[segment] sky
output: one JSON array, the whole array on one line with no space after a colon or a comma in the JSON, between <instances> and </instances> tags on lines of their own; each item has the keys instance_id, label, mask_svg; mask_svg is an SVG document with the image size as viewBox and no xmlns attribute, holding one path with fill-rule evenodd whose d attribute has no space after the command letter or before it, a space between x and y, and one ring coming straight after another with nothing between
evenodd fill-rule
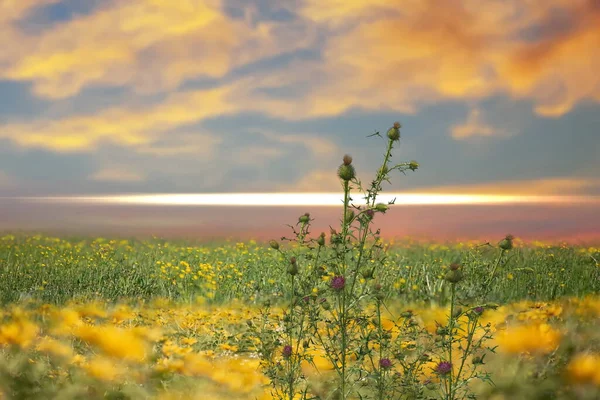
<instances>
[{"instance_id":1,"label":"sky","mask_svg":"<svg viewBox=\"0 0 600 400\"><path fill-rule=\"evenodd\" d=\"M367 135L385 131L397 120L402 124L400 145L394 152L394 161L418 160L420 169L405 176L398 174L384 190L396 193L529 195L542 196L568 195L597 201L600 197L600 4L599 0L370 0L210 0L0 0L0 188L1 229L63 228L71 206L64 206L50 226L41 215L33 219L35 206L9 198L17 197L175 193L222 193L341 192L335 172L344 154L351 154L359 177L368 183L382 158L386 142ZM600 237L600 205L565 202L562 206L514 206L514 216L503 224L478 214L481 206L461 206L448 235L481 235L513 228L532 236L573 237ZM258 213L249 210L243 219L225 210L219 214L219 230L242 222L258 233ZM118 214L89 207L78 216L90 229ZM403 231L392 227L393 233L437 235L439 226L427 230L416 220ZM440 225L460 208L429 208L423 215L436 215ZM462 221L478 221L479 225L498 226L496 230L477 226L467 229ZM275 229L291 221L282 219L287 211L274 218ZM166 233L165 221L146 227ZM188 231L173 219L170 231ZM414 216L418 206L398 212ZM522 226L533 213L537 222Z\"/></svg>"}]
</instances>

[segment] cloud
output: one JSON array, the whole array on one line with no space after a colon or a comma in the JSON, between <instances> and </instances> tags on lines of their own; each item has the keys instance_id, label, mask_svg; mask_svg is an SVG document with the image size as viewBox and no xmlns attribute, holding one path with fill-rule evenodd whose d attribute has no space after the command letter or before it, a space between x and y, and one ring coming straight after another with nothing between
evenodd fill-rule
<instances>
[{"instance_id":1,"label":"cloud","mask_svg":"<svg viewBox=\"0 0 600 400\"><path fill-rule=\"evenodd\" d=\"M112 167L105 168L98 171L89 178L95 181L110 182L140 182L145 180L144 176L141 174L131 170L127 167L123 166L122 167L110 166Z\"/></svg>"},{"instance_id":2,"label":"cloud","mask_svg":"<svg viewBox=\"0 0 600 400\"><path fill-rule=\"evenodd\" d=\"M136 147L135 151L140 154L160 157L162 158L167 157L189 155L201 158L205 160L209 160L213 158L219 145L223 140L215 135L207 132L189 131L172 133L168 135L163 135L157 140L149 144Z\"/></svg>"},{"instance_id":3,"label":"cloud","mask_svg":"<svg viewBox=\"0 0 600 400\"><path fill-rule=\"evenodd\" d=\"M462 124L456 125L451 128L451 134L454 139L461 140L475 136L482 136L487 137L500 135L503 131L490 125L485 122L480 109L476 108L472 108L470 111L466 121Z\"/></svg>"},{"instance_id":4,"label":"cloud","mask_svg":"<svg viewBox=\"0 0 600 400\"><path fill-rule=\"evenodd\" d=\"M133 92L123 103L91 113L24 121L14 121L0 125L0 138L7 138L23 148L38 147L60 152L94 151L103 143L115 144L149 155L163 156L201 151L203 143L211 150L217 140L208 133L195 146L182 139L167 139L174 132L213 117L251 111L290 122L336 116L355 108L373 111L417 112L422 106L446 100L467 100L471 103L498 94L533 100L536 113L545 116L560 116L584 100L600 100L600 53L592 51L600 46L600 7L592 0L553 0L543 3L497 0L489 0L483 7L478 0L426 1L330 1L326 8L318 0L307 0L299 6L284 7L296 17L283 21L261 18L261 8L251 2L245 4L241 19L228 15L221 1L107 1L90 14L56 24L36 36L21 32L16 23L37 6L54 2L29 0L5 6L0 26L0 78L31 82L35 94L53 99L75 96L87 87L122 87ZM454 138L503 135L503 131L488 124L476 108L464 123L451 129ZM320 51L319 57L297 58L285 64L251 68L228 76L237 68L301 49ZM212 77L213 89L192 90L184 86L189 79ZM324 155L334 150L313 139L311 152ZM304 136L285 135L284 144L301 143ZM291 96L275 96L264 89L287 89ZM148 104L149 93L160 93L164 100Z\"/></svg>"},{"instance_id":5,"label":"cloud","mask_svg":"<svg viewBox=\"0 0 600 400\"><path fill-rule=\"evenodd\" d=\"M11 63L0 69L0 75L7 79L33 82L33 89L37 95L54 99L72 96L89 86L129 86L142 93L157 92L175 89L187 79L202 77L221 78L234 68L260 59L307 46L315 36L304 26L272 21L254 23L250 20L232 19L223 12L220 1L194 1L162 2L147 0L133 2L109 1L95 12L58 25L36 37L20 35L20 39L5 43L15 50L10 59ZM18 32L13 29L12 33L17 39Z\"/></svg>"},{"instance_id":6,"label":"cloud","mask_svg":"<svg viewBox=\"0 0 600 400\"><path fill-rule=\"evenodd\" d=\"M301 11L305 17L318 23L334 24L330 38L324 43L324 64L302 69L307 76L317 71L326 76L311 94L313 101L327 104L336 98L367 109L413 110L420 105L447 99L479 99L505 93L515 97L533 99L536 113L545 116L558 116L570 111L576 103L590 99L600 101L600 76L595 71L600 70L600 53L594 51L600 44L600 8L595 1L581 0L576 1L556 0L544 3L490 0L483 4L475 0L453 1L391 2L377 1L373 8L366 2L331 2L325 10L317 0L309 0ZM556 13L566 16L560 29L556 28ZM388 10L387 16L375 18L369 17L378 10ZM365 11L366 18L358 18Z\"/></svg>"},{"instance_id":7,"label":"cloud","mask_svg":"<svg viewBox=\"0 0 600 400\"><path fill-rule=\"evenodd\" d=\"M152 147L152 143L160 139L160 135L173 129L200 121L210 116L227 114L237 109L227 99L235 89L235 85L221 88L172 94L163 102L153 106L139 107L114 107L93 114L69 116L59 119L44 119L31 122L11 123L0 126L0 138L8 138L21 147L39 147L61 152L89 151L94 149L103 141L126 147L140 147L147 150Z\"/></svg>"},{"instance_id":8,"label":"cloud","mask_svg":"<svg viewBox=\"0 0 600 400\"><path fill-rule=\"evenodd\" d=\"M276 189L277 192L333 192L340 191L341 189L340 179L338 178L335 170L325 170L317 169L319 170L314 170L306 174L301 178L297 182L279 185Z\"/></svg>"}]
</instances>

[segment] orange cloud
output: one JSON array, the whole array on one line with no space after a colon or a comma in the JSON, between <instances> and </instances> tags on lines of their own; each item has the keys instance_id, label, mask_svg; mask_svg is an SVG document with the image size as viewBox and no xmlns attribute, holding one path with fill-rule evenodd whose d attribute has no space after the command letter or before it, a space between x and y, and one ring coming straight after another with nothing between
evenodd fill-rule
<instances>
[{"instance_id":1,"label":"orange cloud","mask_svg":"<svg viewBox=\"0 0 600 400\"><path fill-rule=\"evenodd\" d=\"M517 97L534 99L536 113L546 116L563 115L577 103L586 99L600 100L600 53L594 50L600 47L600 9L593 0L556 0L541 3L514 1L440 1L378 1L372 9L370 2L331 2L325 10L317 0L309 0L303 11L306 18L343 27L325 45L325 65L314 67L328 76L313 94L313 100L326 103L336 97L351 99L353 104L367 108L411 109L420 104L451 98L464 99L478 99L499 93L507 93ZM560 10L569 21L563 32L555 33L552 10ZM528 42L523 36L525 30L537 29L548 31ZM378 18L371 17L379 10L389 11ZM363 11L367 14L362 20L358 17Z\"/></svg>"},{"instance_id":2,"label":"orange cloud","mask_svg":"<svg viewBox=\"0 0 600 400\"><path fill-rule=\"evenodd\" d=\"M186 0L176 1L145 0L136 2L116 1L107 2L99 11L59 25L37 37L28 37L6 44L13 48L21 48L18 56L13 54L11 64L0 70L0 76L10 80L32 81L35 93L43 97L62 98L74 95L87 86L112 86L129 85L142 93L176 89L186 79L200 77L221 77L235 67L286 51L308 45L314 36L308 31L291 25L272 22L252 25L253 21L231 19L223 13L221 2L217 0L209 1Z\"/></svg>"},{"instance_id":3,"label":"orange cloud","mask_svg":"<svg viewBox=\"0 0 600 400\"><path fill-rule=\"evenodd\" d=\"M562 115L583 99L600 100L600 51L600 9L592 0L552 0L543 3L497 0L489 0L484 5L478 0L447 1L333 0L325 8L319 0L306 0L298 11L300 18L290 22L259 22L255 6L245 5L246 19L232 19L224 13L220 1L203 2L194 0L172 2L156 0L106 2L94 13L57 25L34 37L19 31L14 22L25 18L31 9L44 3L29 1L3 3L5 13L0 22L0 78L32 82L36 94L55 99L75 95L84 87L125 85L143 93L160 91L171 92L162 103L144 108L123 104L91 114L0 125L0 138L7 138L24 147L42 147L58 151L90 150L105 141L137 149L142 152L162 154L184 151L182 146L157 145L165 132L218 115L252 111L288 120L334 116L356 107L372 110L416 111L420 106L446 99L478 100L501 93L534 100L537 114L548 116ZM221 77L236 67L264 58L315 45L317 31L326 31L321 60L297 60L283 67L261 70L215 89L181 92L176 91L185 80L202 76ZM454 138L499 135L503 131L485 122L475 109L464 123L453 128ZM296 97L275 97L256 89L281 87L297 91ZM554 27L552 9L560 10L566 21L561 29ZM524 30L541 30L538 38L524 40Z\"/></svg>"},{"instance_id":4,"label":"orange cloud","mask_svg":"<svg viewBox=\"0 0 600 400\"><path fill-rule=\"evenodd\" d=\"M18 123L0 125L0 138L6 138L23 147L40 147L63 152L87 150L93 149L102 141L130 147L140 147L147 150L163 133L180 126L197 122L207 117L231 112L237 110L228 99L235 89L235 85L223 88L175 94L170 96L162 103L156 106L141 108L114 107L95 114L67 117L60 119Z\"/></svg>"}]
</instances>

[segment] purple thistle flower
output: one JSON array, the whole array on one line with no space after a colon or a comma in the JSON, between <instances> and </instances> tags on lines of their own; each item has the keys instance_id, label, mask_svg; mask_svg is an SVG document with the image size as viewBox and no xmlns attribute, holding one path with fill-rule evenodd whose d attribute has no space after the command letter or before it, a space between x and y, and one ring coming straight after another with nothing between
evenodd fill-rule
<instances>
[{"instance_id":1,"label":"purple thistle flower","mask_svg":"<svg viewBox=\"0 0 600 400\"><path fill-rule=\"evenodd\" d=\"M331 280L330 284L332 289L339 291L343 290L345 286L345 280L344 276L336 276L331 279Z\"/></svg>"},{"instance_id":2,"label":"purple thistle flower","mask_svg":"<svg viewBox=\"0 0 600 400\"><path fill-rule=\"evenodd\" d=\"M476 307L475 307L473 311L477 314L480 315L484 312L484 307L480 306Z\"/></svg>"},{"instance_id":3,"label":"purple thistle flower","mask_svg":"<svg viewBox=\"0 0 600 400\"><path fill-rule=\"evenodd\" d=\"M445 375L449 374L452 370L452 365L451 363L446 361L441 361L437 366L435 370L439 375Z\"/></svg>"},{"instance_id":4,"label":"purple thistle flower","mask_svg":"<svg viewBox=\"0 0 600 400\"><path fill-rule=\"evenodd\" d=\"M284 358L289 358L292 354L292 346L290 345L286 345L283 347L282 354Z\"/></svg>"},{"instance_id":5,"label":"purple thistle flower","mask_svg":"<svg viewBox=\"0 0 600 400\"><path fill-rule=\"evenodd\" d=\"M379 363L381 368L386 370L391 368L392 366L392 362L391 360L387 358L382 358Z\"/></svg>"}]
</instances>

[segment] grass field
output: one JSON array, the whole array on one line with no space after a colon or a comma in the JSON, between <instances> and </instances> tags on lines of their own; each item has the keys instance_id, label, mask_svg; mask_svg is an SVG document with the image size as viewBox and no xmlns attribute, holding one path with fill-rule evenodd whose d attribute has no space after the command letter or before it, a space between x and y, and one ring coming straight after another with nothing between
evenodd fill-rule
<instances>
[{"instance_id":1,"label":"grass field","mask_svg":"<svg viewBox=\"0 0 600 400\"><path fill-rule=\"evenodd\" d=\"M275 379L265 357L265 336L281 330L284 323L291 285L288 259L267 243L225 243L209 245L157 240L145 241L6 235L0 238L0 356L0 397L9 399L130 398L264 399L279 396L269 383ZM451 345L457 354L466 349L469 326L486 327L487 331L471 339L472 346L485 336L480 349L493 349L482 361L472 352L464 365L479 365L490 379L464 379L475 397L501 399L599 398L600 358L596 353L600 339L597 322L600 314L599 248L513 241L514 248L504 252L496 243L417 244L409 241L384 243L382 250L386 255L376 280L385 305L372 329L389 332L391 341L387 348L399 350L378 361L388 389L394 387L392 370L399 377L414 373L420 392L411 386L394 393L394 398L445 398L445 375L435 354L436 335L440 336L439 328L451 320L457 330ZM304 389L295 398L335 398L326 391L335 369L327 353L333 350L309 343L298 364ZM463 303L473 305L492 276L482 308L463 311L449 319L454 284L446 279L450 264L459 262L465 278L458 283ZM335 273L314 260L299 266L319 278L308 294L316 298L331 289ZM291 358L285 349L273 352L275 366L285 364ZM302 246L288 245L298 260L310 260ZM376 389L355 392L369 399L383 395ZM414 354L424 361L412 371L408 361ZM457 383L468 368L457 372L458 361L452 367ZM286 340L272 341L279 349ZM424 347L434 351L422 356ZM367 275L360 283L373 279Z\"/></svg>"}]
</instances>

